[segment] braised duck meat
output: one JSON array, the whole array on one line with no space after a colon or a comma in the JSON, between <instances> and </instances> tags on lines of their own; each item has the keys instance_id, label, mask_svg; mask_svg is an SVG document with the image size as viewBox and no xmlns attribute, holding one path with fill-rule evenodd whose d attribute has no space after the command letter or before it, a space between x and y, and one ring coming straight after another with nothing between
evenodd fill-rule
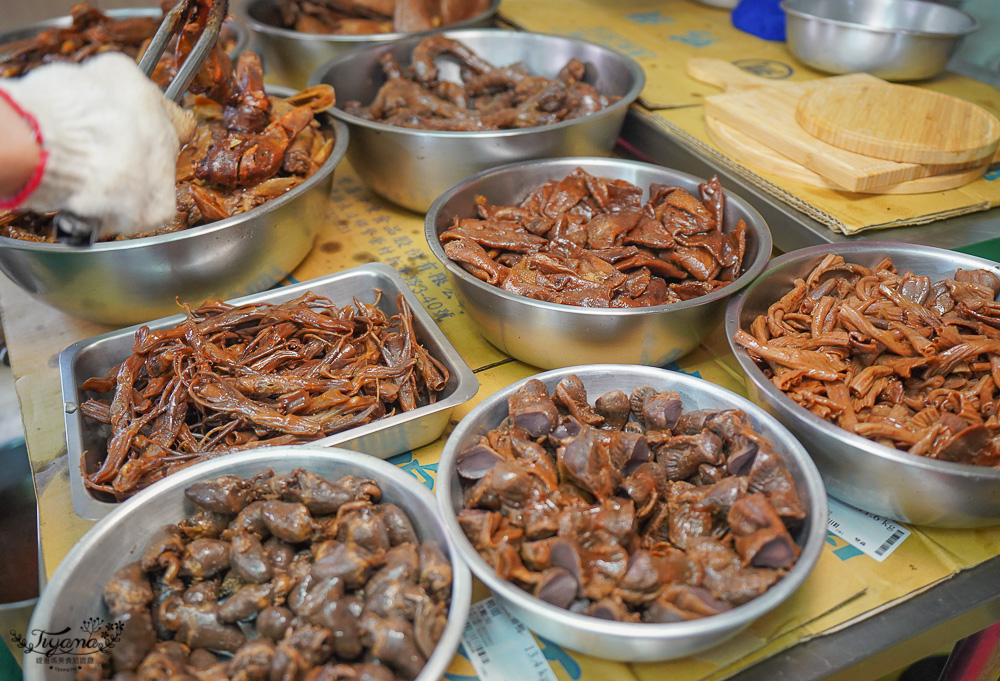
<instances>
[{"instance_id":1,"label":"braised duck meat","mask_svg":"<svg viewBox=\"0 0 1000 681\"><path fill-rule=\"evenodd\" d=\"M315 115L333 106L336 97L330 85L318 85L282 99L265 94L260 58L250 50L241 54L235 67L223 47L217 42L193 80L182 105L194 113L198 124L193 135L179 150L176 172L177 212L172 222L150 233L130 236L136 238L173 232L231 217L252 209L297 187L316 172L329 157L335 141L321 126ZM189 54L206 24L212 0L201 0L192 4L175 41L173 52L164 55L153 74L154 81L167 84ZM18 211L0 211L0 236L51 243L57 239L52 215ZM100 42L105 32L91 26L99 12L78 5L74 18L86 35ZM61 34L54 28L55 33L45 32L38 40L59 41ZM23 60L24 71L42 62ZM91 52L117 48L113 42L104 47L95 47ZM159 22L152 22L151 37Z\"/></svg>"},{"instance_id":2,"label":"braised duck meat","mask_svg":"<svg viewBox=\"0 0 1000 681\"><path fill-rule=\"evenodd\" d=\"M139 560L118 569L102 591L112 618L122 624L121 636L112 650L89 656L94 661L77 668L78 681L128 678L267 679L367 679L397 681L416 678L437 644L446 625L452 586L451 564L434 541L420 542L406 513L396 505L380 502L381 492L375 481L350 476L331 481L301 469L278 475L268 471L248 480L229 475L196 483L185 492L198 511L181 522L161 528ZM347 517L328 507L310 512L301 501L303 482L308 489L340 490L338 508L364 509L394 526L384 547L372 552L351 540L330 540L331 528L363 523L362 516ZM189 538L180 528L198 526L205 514L220 514L228 528L219 539ZM202 564L221 547L224 562L212 558L216 568L170 574L170 567L199 555ZM255 559L262 567L251 576L237 568L246 544L264 548ZM246 516L256 515L252 508L261 508L266 522L247 530ZM286 535L289 527L297 528L286 540L277 540L276 530Z\"/></svg>"},{"instance_id":3,"label":"braised duck meat","mask_svg":"<svg viewBox=\"0 0 1000 681\"><path fill-rule=\"evenodd\" d=\"M573 58L552 78L531 74L523 63L497 67L484 60L463 43L441 35L424 38L413 50L410 65L404 67L389 53L380 61L387 80L368 105L349 100L343 107L346 112L365 119L396 126L434 130L479 131L532 127L551 124L587 115L605 108L618 101L620 97L603 95L584 80L586 69L583 63ZM444 79L436 62L444 57L459 63L461 82Z\"/></svg>"},{"instance_id":4,"label":"braised duck meat","mask_svg":"<svg viewBox=\"0 0 1000 681\"><path fill-rule=\"evenodd\" d=\"M403 33L424 31L456 23L485 12L489 6L489 0L279 0L277 7L281 23L284 27L306 33L352 35L398 32Z\"/></svg>"},{"instance_id":5,"label":"braised duck meat","mask_svg":"<svg viewBox=\"0 0 1000 681\"><path fill-rule=\"evenodd\" d=\"M806 515L787 467L766 439L757 434L743 412L736 410L684 412L678 394L643 385L628 395L616 390L599 397L591 408L582 381L570 374L550 394L538 380L529 381L508 400L508 418L458 455L457 468L463 491L463 508L458 515L459 525L474 547L503 577L549 603L591 616L622 621L676 621L697 618L730 609L760 595L787 573L800 553L792 534ZM759 460L769 475L753 475ZM719 471L717 476L703 475L704 465Z\"/></svg>"},{"instance_id":6,"label":"braised duck meat","mask_svg":"<svg viewBox=\"0 0 1000 681\"><path fill-rule=\"evenodd\" d=\"M746 225L742 219L730 233L723 232L724 200L718 177L699 186L700 200L682 188L651 185L649 201L642 203L642 189L625 181L596 177L579 168L561 180L548 182L530 193L519 206L494 206L483 195L476 198L478 218L454 218L451 226L438 236L447 256L479 279L512 293L544 301L588 307L639 307L678 302L704 295L739 278L746 247Z\"/></svg>"},{"instance_id":7,"label":"braised duck meat","mask_svg":"<svg viewBox=\"0 0 1000 681\"><path fill-rule=\"evenodd\" d=\"M55 27L43 30L33 38L19 43L12 49L5 49L0 59L0 79L20 76L41 65L56 61L80 62L89 57L105 51L121 52L136 58L146 42L154 35L160 22L157 18L140 16L118 19L112 18L87 2L73 5L71 9L71 24L66 27Z\"/></svg>"},{"instance_id":8,"label":"braised duck meat","mask_svg":"<svg viewBox=\"0 0 1000 681\"><path fill-rule=\"evenodd\" d=\"M952 278L933 282L927 277L898 272L889 257L869 268L830 254L803 279L796 279L791 290L734 337L774 384L789 397L821 418L880 444L917 455L988 467L1000 467L1000 305L995 300L1000 288L1000 278L988 270L958 270Z\"/></svg>"},{"instance_id":9,"label":"braised duck meat","mask_svg":"<svg viewBox=\"0 0 1000 681\"><path fill-rule=\"evenodd\" d=\"M96 496L121 500L169 474L197 462L231 452L255 447L309 442L343 430L435 402L448 383L449 371L420 344L413 326L412 314L402 294L396 300L398 314L389 317L376 304L357 303L340 308L328 299L308 293L285 303L235 306L209 300L175 327L154 332L143 326L135 333L133 354L106 375L86 380L80 390L114 394L110 399L90 397L80 407L86 417L111 426L106 453L94 469L81 460L86 487ZM332 513L362 489L342 488L304 473L283 483L296 502L294 515L275 502L258 505L259 518L246 520L248 530L267 526L269 534L295 544L307 530L306 513ZM227 514L243 506L253 491L246 482L237 478L226 485L218 483L204 490L196 483L188 495L208 513ZM286 526L276 517L295 522Z\"/></svg>"}]
</instances>

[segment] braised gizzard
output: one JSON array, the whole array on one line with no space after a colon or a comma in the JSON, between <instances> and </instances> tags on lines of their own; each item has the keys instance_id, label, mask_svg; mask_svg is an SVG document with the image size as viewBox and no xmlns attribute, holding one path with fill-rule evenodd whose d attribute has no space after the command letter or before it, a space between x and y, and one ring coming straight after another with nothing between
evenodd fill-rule
<instances>
[{"instance_id":1,"label":"braised gizzard","mask_svg":"<svg viewBox=\"0 0 1000 681\"><path fill-rule=\"evenodd\" d=\"M463 507L457 519L468 540L499 575L549 603L578 613L625 622L672 622L696 619L729 610L758 597L785 575L801 553L792 535L806 515L790 472L771 444L754 430L746 414L739 410L703 409L685 412L678 393L642 386L628 395L617 389L588 402L585 386L574 374L559 382L550 396L546 386L534 378L508 399L509 416L458 455L456 466L463 490Z\"/></svg>"},{"instance_id":2,"label":"braised gizzard","mask_svg":"<svg viewBox=\"0 0 1000 681\"><path fill-rule=\"evenodd\" d=\"M125 623L120 642L105 651L88 655L93 660L78 669L76 679L99 680L153 674L158 678L283 679L364 679L388 681L415 679L445 630L452 589L452 565L434 541L421 541L404 510L383 501L377 481L349 475L332 481L299 468L286 474L263 473L249 479L229 474L192 484L184 493L197 510L179 523L165 526L153 537L139 559L120 568L104 586L103 599L115 623Z\"/></svg>"}]
</instances>

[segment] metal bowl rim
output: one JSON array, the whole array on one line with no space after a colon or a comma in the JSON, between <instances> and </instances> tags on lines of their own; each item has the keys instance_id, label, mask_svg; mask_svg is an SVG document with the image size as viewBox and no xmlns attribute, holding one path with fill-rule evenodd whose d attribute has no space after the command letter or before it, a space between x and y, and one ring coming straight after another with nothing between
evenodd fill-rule
<instances>
[{"instance_id":1,"label":"metal bowl rim","mask_svg":"<svg viewBox=\"0 0 1000 681\"><path fill-rule=\"evenodd\" d=\"M951 11L964 16L969 24L968 28L961 31L948 33L937 31L932 31L903 27L881 27L845 20L826 17L795 6L808 3L808 0L781 0L780 7L786 14L801 19L845 28L892 35L905 35L931 38L952 39L966 36L978 30L979 22L975 17L959 9L941 4L936 5L946 11ZM903 0L903 4L925 4L912 0Z\"/></svg>"},{"instance_id":2,"label":"metal bowl rim","mask_svg":"<svg viewBox=\"0 0 1000 681\"><path fill-rule=\"evenodd\" d=\"M414 409L386 416L371 422L335 432L301 446L325 450L345 449L341 444L323 445L322 441L343 436L347 442L383 431L404 426L410 421L453 409L471 400L479 390L480 384L475 373L406 284L398 270L385 263L370 262L283 286L276 286L266 290L229 299L223 302L235 306L272 302L264 299L281 292L290 300L305 293L357 277L378 276L386 278L389 284L381 293L387 298L401 294L413 313L414 327L423 327L426 339L433 340L440 348L438 359L457 381L451 393ZM86 453L69 438L79 436L84 421L79 418L82 391L74 373L73 365L80 354L102 345L106 341L126 337L130 338L143 326L157 333L175 327L187 318L187 313L182 312L130 325L82 339L70 345L58 354L61 392L64 405L73 405L74 412L65 411L67 452L77 458ZM106 503L116 508L125 502L103 502L88 495L95 503ZM70 473L71 491L74 486L79 466ZM330 297L333 292L323 291L322 295L337 304L343 302ZM273 450L281 447L262 447L253 451ZM371 456L360 452L353 452L359 455Z\"/></svg>"},{"instance_id":3,"label":"metal bowl rim","mask_svg":"<svg viewBox=\"0 0 1000 681\"><path fill-rule=\"evenodd\" d=\"M825 543L827 510L827 495L818 470L805 449L777 419L744 397L706 380L691 375L656 367L613 364L590 364L549 370L518 381L489 395L464 417L449 436L442 452L435 489L438 509L456 547L474 574L496 594L539 616L588 633L636 640L655 638L669 640L728 633L748 625L786 600L799 588L815 567ZM733 408L741 409L758 421L767 423L786 448L805 479L810 498L809 516L812 526L802 542L800 556L789 572L778 582L758 597L729 611L690 621L666 623L638 623L616 622L572 612L545 602L496 575L495 570L477 552L460 529L451 501L451 483L454 476L458 444L467 430L474 428L484 412L519 389L527 380L557 378L573 373L581 377L598 372L606 372L683 383L718 397Z\"/></svg>"},{"instance_id":4,"label":"metal bowl rim","mask_svg":"<svg viewBox=\"0 0 1000 681\"><path fill-rule=\"evenodd\" d=\"M41 20L0 32L0 46L10 41L5 39L15 35L32 33L51 28L60 28L72 25L72 14L67 14L59 16ZM122 18L145 17L161 18L164 14L158 7L141 7L104 9L98 8L106 17L118 19ZM224 23L229 27L236 26L237 32L245 27L230 19Z\"/></svg>"},{"instance_id":5,"label":"metal bowl rim","mask_svg":"<svg viewBox=\"0 0 1000 681\"><path fill-rule=\"evenodd\" d=\"M432 252L451 275L485 292L494 294L510 302L523 304L551 311L594 316L631 317L651 315L693 308L730 296L745 287L766 268L772 249L772 238L765 220L751 205L739 196L724 189L727 203L733 200L753 219L759 219L760 228L748 224L748 230L752 228L760 241L758 255L737 279L705 295L683 301L652 306L625 308L591 308L543 301L515 294L482 281L467 272L444 254L434 222L444 204L456 193L495 174L542 166L579 166L587 170L586 163L605 163L621 167L634 167L668 174L701 183L706 180L688 173L645 162L603 157L571 157L511 163L482 171L445 190L432 204L425 216L425 237Z\"/></svg>"},{"instance_id":6,"label":"metal bowl rim","mask_svg":"<svg viewBox=\"0 0 1000 681\"><path fill-rule=\"evenodd\" d=\"M23 39L48 29L55 28L65 28L72 25L72 14L68 14L38 21L0 32L0 48L14 40ZM144 17L161 18L164 14L158 7L133 7L131 8L98 9L107 17L117 19ZM240 42L249 43L249 35L246 27L237 21L227 18L224 22L224 27L233 30Z\"/></svg>"},{"instance_id":7,"label":"metal bowl rim","mask_svg":"<svg viewBox=\"0 0 1000 681\"><path fill-rule=\"evenodd\" d=\"M197 237L226 229L238 223L248 221L285 205L329 177L345 156L348 148L349 136L348 126L331 115L328 110L321 113L333 129L335 135L334 146L327 160L307 179L287 192L247 211L221 220L169 233L144 237L96 243L85 248L58 243L38 242L0 236L0 248L25 251L40 251L52 253L83 253L93 251L101 252L130 250ZM295 91L294 89L268 85L267 92Z\"/></svg>"},{"instance_id":8,"label":"metal bowl rim","mask_svg":"<svg viewBox=\"0 0 1000 681\"><path fill-rule=\"evenodd\" d=\"M12 36L34 33L51 28L64 28L72 25L72 14L66 14L41 20L0 32L0 46L10 41L6 39ZM101 9L102 13L110 18L155 17L162 17L163 13L156 7L136 7L130 8Z\"/></svg>"},{"instance_id":9,"label":"metal bowl rim","mask_svg":"<svg viewBox=\"0 0 1000 681\"><path fill-rule=\"evenodd\" d=\"M252 30L262 33L300 41L319 43L343 43L391 42L413 37L424 37L442 32L445 27L430 29L418 32L403 32L360 34L329 34L307 33L266 23L253 18L250 14L251 7L255 9L260 5L273 2L270 0L249 0L238 5L235 9L236 15ZM448 25L447 28L460 28L474 25L497 14L502 0L491 0L488 8L479 14Z\"/></svg>"},{"instance_id":10,"label":"metal bowl rim","mask_svg":"<svg viewBox=\"0 0 1000 681\"><path fill-rule=\"evenodd\" d=\"M442 35L460 40L462 36L516 36L534 41L554 40L601 49L627 69L632 80L632 86L618 101L598 111L575 118L551 124L509 129L477 131L449 131L402 127L368 120L348 113L336 106L330 110L334 116L350 124L380 132L410 136L451 139L483 139L522 136L529 133L564 129L580 123L610 115L630 106L639 96L645 85L645 73L640 64L629 56L600 44L563 35L492 28L470 28L464 29L437 31ZM320 78L341 66L341 62L352 61L365 51L372 51L389 49L394 46L378 43L340 55L318 67L311 75L308 82L310 86L325 82Z\"/></svg>"},{"instance_id":11,"label":"metal bowl rim","mask_svg":"<svg viewBox=\"0 0 1000 681\"><path fill-rule=\"evenodd\" d=\"M735 343L732 336L740 327L739 320L745 300L756 286L761 284L784 265L832 253L830 245L824 244L788 252L771 260L766 270L751 284L729 301L725 316L725 329L730 348L744 373L756 387L780 403L789 417L875 457L927 471L955 476L1000 481L1000 469L942 460L916 455L880 444L844 429L817 416L791 399L770 382L751 359L746 351ZM1000 266L983 258L928 246L888 241L870 241L863 244L857 243L836 246L834 250L840 256L883 251L892 257L892 253L902 248L934 255L966 259L966 264L988 269L1000 276Z\"/></svg>"},{"instance_id":12,"label":"metal bowl rim","mask_svg":"<svg viewBox=\"0 0 1000 681\"><path fill-rule=\"evenodd\" d=\"M295 445L264 448L242 452L192 465L145 489L123 502L91 527L76 543L59 563L47 586L57 587L44 589L35 607L35 614L46 612L46 593L54 593L68 582L69 575L81 567L93 543L102 535L112 531L113 526L125 521L133 507L158 496L180 491L188 484L215 474L221 475L234 464L247 463L259 463L269 466L292 461L300 453L305 460L300 466L308 466L310 459L322 459L370 470L373 478L379 481L386 479L395 487L406 487L420 498L426 510L433 513L437 506L433 494L412 476L390 463L372 456L334 447L318 447L307 445ZM435 520L445 536L453 575L451 601L446 628L423 669L437 656L436 665L443 674L451 658L440 660L445 642L453 655L460 642L464 624L468 617L472 592L472 578L465 561L456 546L448 528L439 516ZM417 679L424 677L422 669Z\"/></svg>"}]
</instances>

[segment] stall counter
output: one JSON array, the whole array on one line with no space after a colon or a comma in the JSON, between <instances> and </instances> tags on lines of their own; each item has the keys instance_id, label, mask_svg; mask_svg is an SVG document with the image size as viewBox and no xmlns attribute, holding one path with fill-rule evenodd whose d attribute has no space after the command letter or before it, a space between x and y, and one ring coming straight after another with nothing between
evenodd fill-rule
<instances>
[{"instance_id":1,"label":"stall counter","mask_svg":"<svg viewBox=\"0 0 1000 681\"><path fill-rule=\"evenodd\" d=\"M758 664L772 663L814 640L845 631L867 619L890 615L909 601L947 590L949 584L972 570L1000 567L1000 528L968 530L930 530L908 527L909 534L879 561L831 531L816 569L793 597L732 640L694 657L664 663L626 664L601 660L563 649L544 639L535 641L557 678L588 681L607 678L649 680L669 677L681 681L706 681L737 676ZM322 229L309 256L287 280L303 281L363 263L378 261L394 266L480 379L478 396L452 413L453 425L487 394L539 371L504 355L483 340L457 303L444 269L432 256L423 237L423 216L394 207L369 193L345 163L338 171ZM69 467L79 463L67 460L58 370L58 353L74 342L112 329L71 317L39 303L4 277L0 282L0 305L23 418L39 508L40 540L46 575L52 575L65 555L93 524L73 513L69 491ZM745 395L743 380L721 328L695 351L667 368L701 377ZM436 465L447 434L434 443L390 460L433 489ZM476 672L468 657L457 655L446 678L455 680L474 679ZM979 585L981 600L990 601L988 581ZM474 601L489 596L484 587L477 586ZM956 639L974 630L948 633Z\"/></svg>"}]
</instances>

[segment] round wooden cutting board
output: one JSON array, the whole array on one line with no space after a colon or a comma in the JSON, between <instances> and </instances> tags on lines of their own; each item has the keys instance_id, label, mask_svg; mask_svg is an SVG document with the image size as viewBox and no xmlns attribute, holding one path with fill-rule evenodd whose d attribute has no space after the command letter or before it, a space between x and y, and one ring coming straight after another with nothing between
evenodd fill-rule
<instances>
[{"instance_id":1,"label":"round wooden cutting board","mask_svg":"<svg viewBox=\"0 0 1000 681\"><path fill-rule=\"evenodd\" d=\"M814 172L715 118L707 116L705 122L709 136L719 149L729 157L754 169L814 187L839 191L845 190ZM861 193L894 194L916 194L947 190L962 186L980 177L987 168L985 164L976 168L912 180L871 190Z\"/></svg>"},{"instance_id":2,"label":"round wooden cutting board","mask_svg":"<svg viewBox=\"0 0 1000 681\"><path fill-rule=\"evenodd\" d=\"M940 165L966 163L982 159L984 163L994 154L1000 141L1000 120L981 107L953 96L910 86L876 82L833 84L812 89L798 99L795 121L809 134L833 146L859 154L898 162Z\"/></svg>"}]
</instances>

